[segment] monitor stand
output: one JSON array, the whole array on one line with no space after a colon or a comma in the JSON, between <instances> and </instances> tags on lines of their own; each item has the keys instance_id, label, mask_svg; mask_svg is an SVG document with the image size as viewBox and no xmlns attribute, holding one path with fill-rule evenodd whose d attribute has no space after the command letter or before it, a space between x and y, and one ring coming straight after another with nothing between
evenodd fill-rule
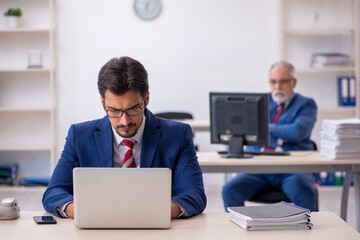
<instances>
[{"instance_id":1,"label":"monitor stand","mask_svg":"<svg viewBox=\"0 0 360 240\"><path fill-rule=\"evenodd\" d=\"M249 154L245 154L243 150L244 144L244 137L242 136L232 136L229 143L228 147L228 151L227 154L220 156L223 158L252 158L253 156Z\"/></svg>"}]
</instances>

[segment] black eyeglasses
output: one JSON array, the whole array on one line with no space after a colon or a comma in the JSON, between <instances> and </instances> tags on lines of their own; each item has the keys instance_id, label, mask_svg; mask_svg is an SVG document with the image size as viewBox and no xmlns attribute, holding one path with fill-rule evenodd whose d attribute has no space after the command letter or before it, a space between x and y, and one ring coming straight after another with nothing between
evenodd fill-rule
<instances>
[{"instance_id":1,"label":"black eyeglasses","mask_svg":"<svg viewBox=\"0 0 360 240\"><path fill-rule=\"evenodd\" d=\"M284 85L289 83L294 79L282 79L278 80L272 79L270 81L269 79L269 84L272 85L276 85L274 84L279 83L280 85Z\"/></svg>"},{"instance_id":2,"label":"black eyeglasses","mask_svg":"<svg viewBox=\"0 0 360 240\"><path fill-rule=\"evenodd\" d=\"M109 107L105 105L105 110L109 118L120 118L122 117L124 113L128 116L131 117L137 116L141 114L143 109L143 103L142 103L138 105L137 105L123 111L122 110L111 107Z\"/></svg>"}]
</instances>

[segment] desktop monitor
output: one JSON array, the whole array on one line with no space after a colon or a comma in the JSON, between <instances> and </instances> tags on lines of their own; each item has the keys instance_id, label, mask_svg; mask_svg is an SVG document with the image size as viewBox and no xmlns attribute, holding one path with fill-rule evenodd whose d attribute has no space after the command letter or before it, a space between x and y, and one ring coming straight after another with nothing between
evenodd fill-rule
<instances>
[{"instance_id":1,"label":"desktop monitor","mask_svg":"<svg viewBox=\"0 0 360 240\"><path fill-rule=\"evenodd\" d=\"M228 93L210 92L210 125L211 143L228 145L228 150L226 155L222 157L235 157L237 158L252 157L252 156L243 152L243 145L268 146L270 142L269 137L269 97L268 93Z\"/></svg>"}]
</instances>

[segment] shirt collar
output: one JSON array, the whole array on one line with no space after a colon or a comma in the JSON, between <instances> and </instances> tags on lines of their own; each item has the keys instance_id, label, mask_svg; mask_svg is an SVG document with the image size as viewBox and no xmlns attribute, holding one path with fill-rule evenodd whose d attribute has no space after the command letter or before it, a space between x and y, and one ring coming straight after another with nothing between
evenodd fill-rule
<instances>
[{"instance_id":1,"label":"shirt collar","mask_svg":"<svg viewBox=\"0 0 360 240\"><path fill-rule=\"evenodd\" d=\"M146 120L146 118L144 114L143 117L141 125L136 134L136 135L130 138L131 139L135 140L141 146L143 134ZM119 146L120 144L125 138L121 137L112 126L113 136L114 140L116 144L116 146Z\"/></svg>"}]
</instances>

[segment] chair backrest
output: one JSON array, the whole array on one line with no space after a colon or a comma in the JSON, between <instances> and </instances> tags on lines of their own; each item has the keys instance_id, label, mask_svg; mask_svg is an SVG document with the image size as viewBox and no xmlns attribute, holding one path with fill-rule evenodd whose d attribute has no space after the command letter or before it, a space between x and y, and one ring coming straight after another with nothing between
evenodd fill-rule
<instances>
[{"instance_id":1,"label":"chair backrest","mask_svg":"<svg viewBox=\"0 0 360 240\"><path fill-rule=\"evenodd\" d=\"M155 113L154 115L161 118L173 120L180 120L193 119L193 115L187 112L161 112L159 113ZM198 151L198 147L199 146L195 145L195 150ZM194 137L194 132L193 134L193 139Z\"/></svg>"},{"instance_id":2,"label":"chair backrest","mask_svg":"<svg viewBox=\"0 0 360 240\"><path fill-rule=\"evenodd\" d=\"M193 118L192 114L185 112L162 112L160 113L156 113L155 116L167 119L186 120L184 119L193 119Z\"/></svg>"},{"instance_id":3,"label":"chair backrest","mask_svg":"<svg viewBox=\"0 0 360 240\"><path fill-rule=\"evenodd\" d=\"M313 150L316 151L318 150L317 145L314 141L311 140L311 142L313 145Z\"/></svg>"}]
</instances>

